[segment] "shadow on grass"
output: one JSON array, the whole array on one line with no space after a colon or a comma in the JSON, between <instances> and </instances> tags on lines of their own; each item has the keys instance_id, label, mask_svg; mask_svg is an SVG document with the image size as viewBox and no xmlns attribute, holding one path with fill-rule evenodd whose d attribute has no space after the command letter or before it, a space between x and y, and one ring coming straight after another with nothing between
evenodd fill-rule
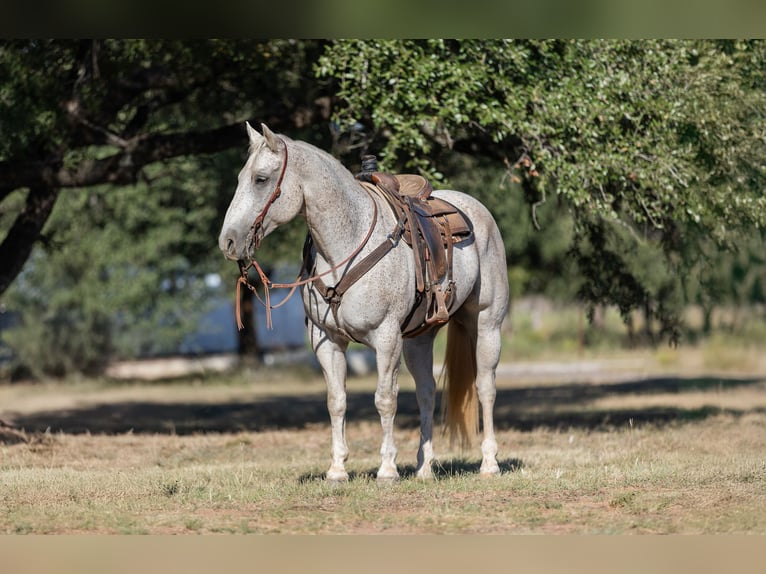
<instances>
[{"instance_id":1,"label":"shadow on grass","mask_svg":"<svg viewBox=\"0 0 766 574\"><path fill-rule=\"evenodd\" d=\"M479 476L481 461L476 461L460 458L454 458L444 461L434 461L432 471L435 479L443 479L474 475ZM500 474L516 472L524 466L522 460L515 458L499 460ZM376 479L377 467L363 471L349 471L349 482L353 482L358 480L371 481ZM326 478L326 472L319 473L311 472L300 476L298 482L302 484L313 482L323 482ZM416 478L416 467L412 465L400 465L398 469L401 480L411 480Z\"/></svg>"},{"instance_id":2,"label":"shadow on grass","mask_svg":"<svg viewBox=\"0 0 766 574\"><path fill-rule=\"evenodd\" d=\"M495 407L495 424L498 429L526 431L541 427L560 429L574 428L593 429L639 424L665 425L669 423L698 421L723 412L739 415L749 412L764 412L763 408L754 408L747 411L724 409L713 406L686 408L673 405L673 395L694 392L710 392L712 406L716 404L716 393L738 387L760 385L762 378L684 378L666 377L615 383L531 386L498 390ZM316 392L311 394L262 397L252 402L225 402L213 403L126 401L17 415L0 412L3 417L12 418L14 428L29 433L49 432L108 434L136 433L187 434L211 432L224 433L281 429L301 429L311 425L329 425L325 394ZM597 399L634 395L659 395L668 395L668 406L606 409L593 408L592 403ZM379 417L374 405L373 392L349 392L347 398L347 418L349 422L378 421ZM400 391L396 424L398 428L417 428L420 422L414 391Z\"/></svg>"}]
</instances>

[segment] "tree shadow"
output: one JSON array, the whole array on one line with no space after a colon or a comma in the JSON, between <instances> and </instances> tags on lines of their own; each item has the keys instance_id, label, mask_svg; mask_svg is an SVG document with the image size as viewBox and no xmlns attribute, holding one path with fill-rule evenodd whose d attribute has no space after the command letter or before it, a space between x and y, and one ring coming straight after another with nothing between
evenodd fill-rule
<instances>
[{"instance_id":1,"label":"tree shadow","mask_svg":"<svg viewBox=\"0 0 766 574\"><path fill-rule=\"evenodd\" d=\"M497 429L527 431L540 427L594 429L641 423L661 425L677 422L694 422L723 412L739 415L747 411L720 408L715 406L715 393L745 386L758 386L764 381L760 378L739 378L699 377L695 378L661 377L626 382L595 384L570 384L530 386L498 389L495 407L495 422ZM314 392L309 394L261 397L251 402L228 402L214 403L129 401L92 405L12 416L8 413L0 413L3 417L12 418L15 429L31 433L46 432L109 434L136 433L184 435L211 432L225 433L285 429L302 429L315 424L329 424L325 393ZM691 392L706 392L711 394L711 405L692 408L676 406L669 400L669 406L644 406L635 408L605 409L590 406L598 399L634 395L681 394ZM373 392L355 392L347 395L347 418L349 422L378 421L379 417L374 405ZM396 421L397 428L417 428L420 422L414 390L400 391ZM764 412L763 408L756 407L746 412Z\"/></svg>"},{"instance_id":2,"label":"tree shadow","mask_svg":"<svg viewBox=\"0 0 766 574\"><path fill-rule=\"evenodd\" d=\"M765 379L756 377L689 377L655 377L639 380L597 384L564 384L552 386L531 386L522 388L499 390L495 410L496 427L500 430L512 429L526 431L542 427L558 429L572 428L589 430L639 424L649 424L657 426L680 422L694 422L723 413L738 415L745 414L743 410L721 408L715 405L717 393L741 387L761 385ZM663 395L680 395L699 392L711 394L711 404L695 407L685 407L673 405L673 399L669 397L667 406L648 406L604 409L589 407L595 401L612 397ZM755 407L748 412L763 412L763 408Z\"/></svg>"}]
</instances>

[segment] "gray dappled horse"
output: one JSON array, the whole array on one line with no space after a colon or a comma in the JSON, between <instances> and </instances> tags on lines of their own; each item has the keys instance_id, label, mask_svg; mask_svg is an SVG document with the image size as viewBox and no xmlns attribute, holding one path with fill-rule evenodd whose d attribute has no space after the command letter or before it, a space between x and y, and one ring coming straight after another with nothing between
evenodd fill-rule
<instances>
[{"instance_id":1,"label":"gray dappled horse","mask_svg":"<svg viewBox=\"0 0 766 574\"><path fill-rule=\"evenodd\" d=\"M312 242L313 264L301 287L311 344L324 373L332 433L332 463L325 477L332 482L348 480L345 464L349 453L345 438L346 388L346 350L351 339L364 344L375 351L378 375L375 402L382 424L381 464L376 476L379 481L398 479L394 427L398 388L397 379L401 353L416 383L416 394L420 413L421 435L417 458L417 477L431 478L434 455L432 442L436 387L433 372L433 343L440 324L408 339L402 336L402 325L416 304L416 264L411 247L390 237L397 218L381 195L367 190L337 159L310 144L272 133L264 124L261 135L247 123L250 146L248 159L239 174L237 189L226 214L218 245L228 260L250 261L263 239L280 226L300 215L305 219ZM499 472L492 413L495 399L495 371L500 357L501 324L508 311L509 299L505 253L500 233L489 211L473 197L452 190L437 190L432 196L446 200L469 218L473 232L471 240L455 244L452 253L452 286L445 367L446 424L452 437L459 437L465 445L478 430L480 402L483 432L481 474L491 475ZM313 277L322 276L323 283L336 286L359 260L389 241L385 255L351 285L332 309Z\"/></svg>"}]
</instances>

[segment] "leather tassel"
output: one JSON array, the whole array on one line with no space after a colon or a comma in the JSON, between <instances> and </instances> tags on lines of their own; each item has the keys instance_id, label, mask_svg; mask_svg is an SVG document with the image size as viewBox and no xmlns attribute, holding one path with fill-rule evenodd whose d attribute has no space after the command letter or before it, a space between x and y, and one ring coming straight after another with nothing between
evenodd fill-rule
<instances>
[{"instance_id":1,"label":"leather tassel","mask_svg":"<svg viewBox=\"0 0 766 574\"><path fill-rule=\"evenodd\" d=\"M241 331L245 328L241 318L241 294L240 290L242 284L247 282L246 277L240 276L237 282L236 291L235 310L237 326L239 331Z\"/></svg>"}]
</instances>

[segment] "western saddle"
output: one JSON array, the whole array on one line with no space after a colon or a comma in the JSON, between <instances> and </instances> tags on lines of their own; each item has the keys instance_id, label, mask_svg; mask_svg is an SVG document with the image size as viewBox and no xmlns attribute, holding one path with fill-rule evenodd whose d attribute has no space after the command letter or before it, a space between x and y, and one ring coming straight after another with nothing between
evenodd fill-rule
<instances>
[{"instance_id":1,"label":"western saddle","mask_svg":"<svg viewBox=\"0 0 766 574\"><path fill-rule=\"evenodd\" d=\"M346 273L336 286L328 288L320 278L314 281L315 287L329 304L337 321L337 310L343 293L370 269L403 238L412 250L416 268L416 298L414 306L400 326L404 337L413 337L448 321L454 300L453 257L453 245L470 240L473 235L472 223L458 208L444 200L431 196L433 189L429 181L420 175L410 174L394 175L378 171L375 156L363 156L362 170L356 177L362 185L385 199L397 220L396 226L386 241ZM314 267L314 252L310 234L304 247L304 265L307 271Z\"/></svg>"}]
</instances>

